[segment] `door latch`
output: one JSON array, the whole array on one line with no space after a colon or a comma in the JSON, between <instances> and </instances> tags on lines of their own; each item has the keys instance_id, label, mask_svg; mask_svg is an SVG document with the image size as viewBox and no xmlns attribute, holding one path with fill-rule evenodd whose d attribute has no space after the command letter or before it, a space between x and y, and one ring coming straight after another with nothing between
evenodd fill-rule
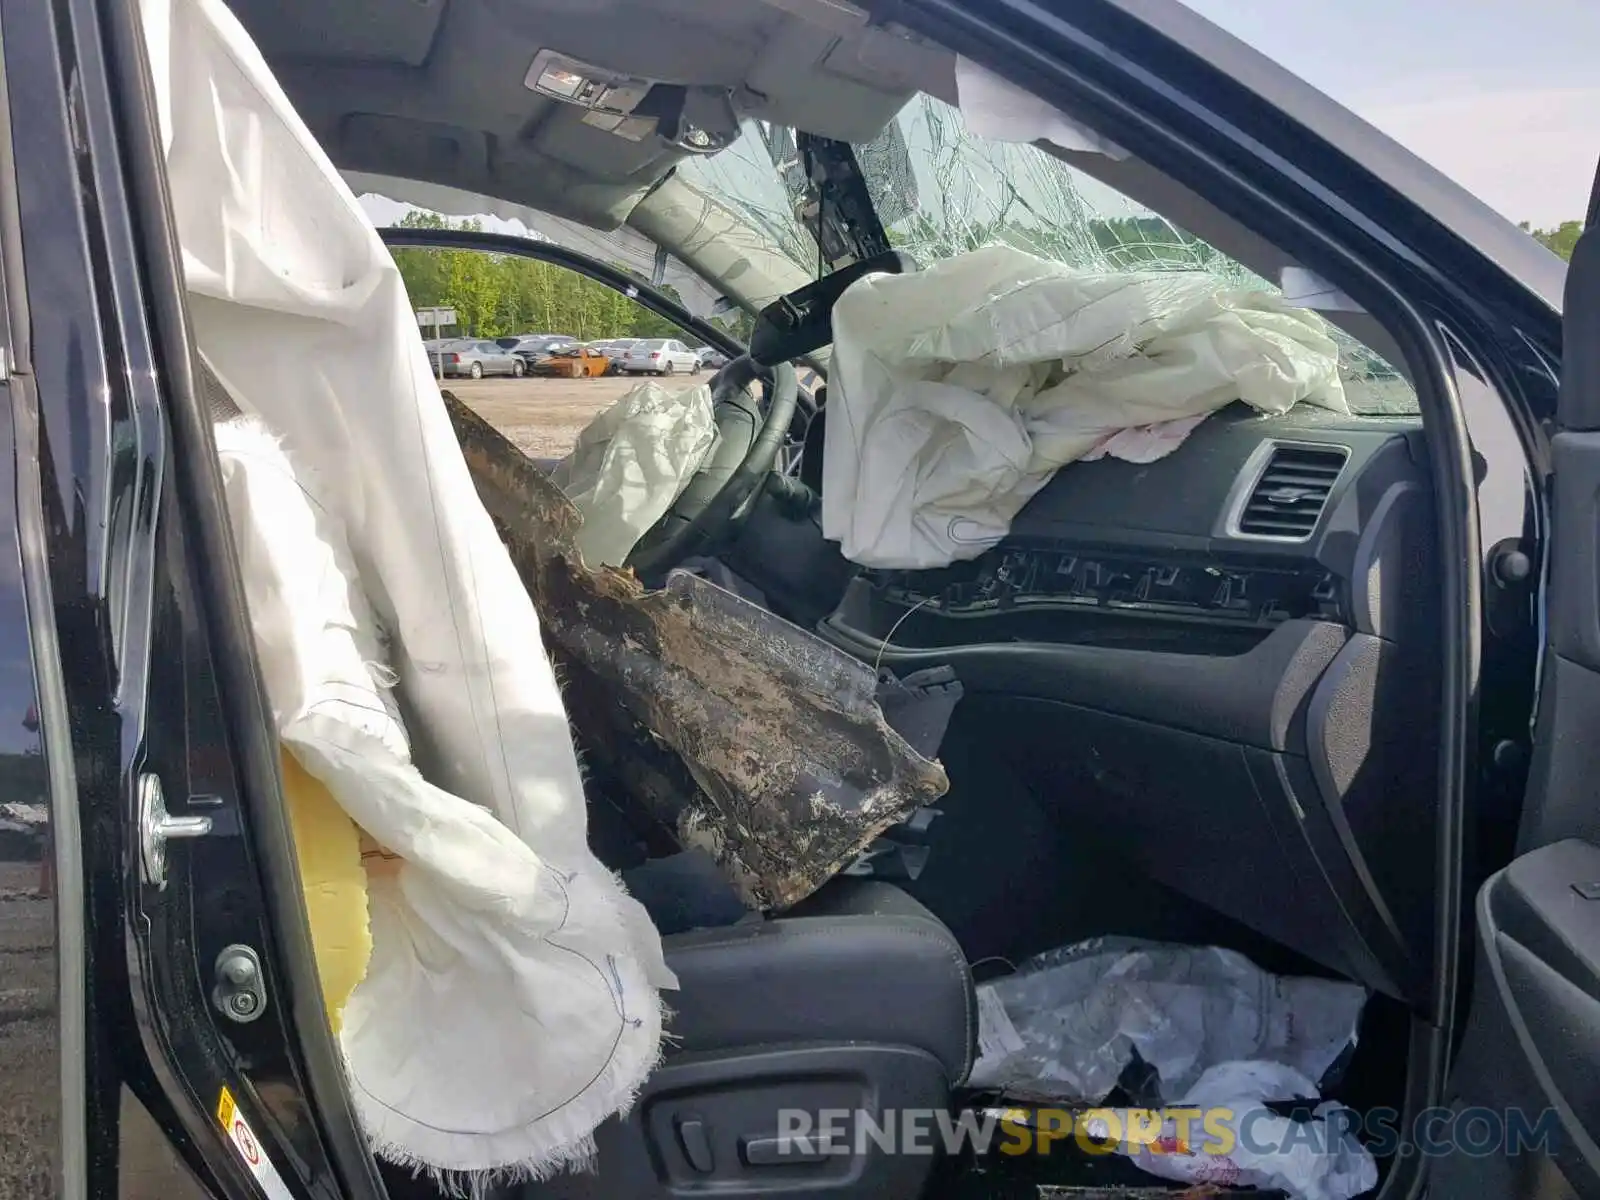
<instances>
[{"instance_id":1,"label":"door latch","mask_svg":"<svg viewBox=\"0 0 1600 1200\"><path fill-rule=\"evenodd\" d=\"M215 985L212 994L213 1004L224 1016L238 1023L249 1023L260 1017L267 1007L267 997L259 957L252 947L241 944L226 946L219 954L214 967Z\"/></svg>"},{"instance_id":2,"label":"door latch","mask_svg":"<svg viewBox=\"0 0 1600 1200\"><path fill-rule=\"evenodd\" d=\"M151 772L140 776L137 794L142 872L146 883L163 890L167 882L167 863L166 844L169 839L202 837L211 833L213 822L209 816L174 817L167 812L160 778Z\"/></svg>"}]
</instances>

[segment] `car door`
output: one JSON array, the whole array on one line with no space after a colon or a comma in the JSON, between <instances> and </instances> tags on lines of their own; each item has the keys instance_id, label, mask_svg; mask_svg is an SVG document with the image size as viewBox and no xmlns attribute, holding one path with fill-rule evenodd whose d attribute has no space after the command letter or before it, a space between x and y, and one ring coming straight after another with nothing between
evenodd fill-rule
<instances>
[{"instance_id":1,"label":"car door","mask_svg":"<svg viewBox=\"0 0 1600 1200\"><path fill-rule=\"evenodd\" d=\"M1551 526L1544 593L1545 637L1529 779L1513 861L1485 881L1476 898L1475 970L1466 1033L1446 1091L1454 1136L1430 1173L1435 1196L1474 1195L1516 1199L1600 1196L1600 828L1600 441L1600 184L1598 178L1584 233L1573 253L1565 285L1562 379L1551 453ZM1498 1154L1454 1153L1470 1119L1499 1141Z\"/></svg>"},{"instance_id":2,"label":"car door","mask_svg":"<svg viewBox=\"0 0 1600 1200\"><path fill-rule=\"evenodd\" d=\"M486 374L510 374L512 355L496 343L487 341L478 343L477 349L482 357Z\"/></svg>"}]
</instances>

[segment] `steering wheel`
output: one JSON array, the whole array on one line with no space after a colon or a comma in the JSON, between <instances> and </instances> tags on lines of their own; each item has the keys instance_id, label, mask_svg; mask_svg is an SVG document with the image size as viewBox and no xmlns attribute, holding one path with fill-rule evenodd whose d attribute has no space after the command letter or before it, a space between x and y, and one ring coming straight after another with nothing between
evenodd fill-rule
<instances>
[{"instance_id":1,"label":"steering wheel","mask_svg":"<svg viewBox=\"0 0 1600 1200\"><path fill-rule=\"evenodd\" d=\"M636 543L625 564L646 580L663 576L671 568L729 534L749 511L746 502L763 486L785 440L798 403L798 377L792 365L784 362L765 370L745 354L722 367L710 381L716 436L699 468L667 513ZM759 381L765 404L750 395L749 384Z\"/></svg>"}]
</instances>

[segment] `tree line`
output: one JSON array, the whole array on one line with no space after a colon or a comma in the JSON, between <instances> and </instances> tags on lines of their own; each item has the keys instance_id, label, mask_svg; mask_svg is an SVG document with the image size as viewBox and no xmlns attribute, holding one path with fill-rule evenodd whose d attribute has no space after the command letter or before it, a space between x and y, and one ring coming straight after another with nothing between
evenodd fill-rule
<instances>
[{"instance_id":1,"label":"tree line","mask_svg":"<svg viewBox=\"0 0 1600 1200\"><path fill-rule=\"evenodd\" d=\"M1564 222L1552 229L1532 229L1529 222L1521 222L1519 227L1562 258L1569 261L1577 241L1583 230L1582 222L1573 220Z\"/></svg>"},{"instance_id":2,"label":"tree line","mask_svg":"<svg viewBox=\"0 0 1600 1200\"><path fill-rule=\"evenodd\" d=\"M699 341L614 289L559 266L519 256L490 254L482 251L398 248L391 250L414 308L453 307L461 336L490 338L528 333L560 333L585 341L622 337L679 338L692 345ZM437 214L412 211L399 223L408 228L481 230L481 221L473 220L452 224ZM669 286L658 289L676 301L680 299Z\"/></svg>"}]
</instances>

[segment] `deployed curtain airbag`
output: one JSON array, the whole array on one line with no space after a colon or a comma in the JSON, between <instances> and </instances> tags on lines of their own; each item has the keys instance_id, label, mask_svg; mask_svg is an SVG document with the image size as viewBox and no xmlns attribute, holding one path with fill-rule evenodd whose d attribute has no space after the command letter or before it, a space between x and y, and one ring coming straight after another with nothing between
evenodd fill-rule
<instances>
[{"instance_id":1,"label":"deployed curtain airbag","mask_svg":"<svg viewBox=\"0 0 1600 1200\"><path fill-rule=\"evenodd\" d=\"M660 987L673 985L655 929L587 848L584 792L566 716L533 607L476 493L428 365L399 272L365 216L285 97L242 28L218 0L142 0L172 198L198 351L241 415L220 428L225 484L264 683L281 741L365 834L371 958L343 1009L340 1036L358 1112L378 1154L438 1173L465 1172L474 1187L491 1174L538 1177L589 1157L594 1126L628 1104L659 1055Z\"/></svg>"}]
</instances>

